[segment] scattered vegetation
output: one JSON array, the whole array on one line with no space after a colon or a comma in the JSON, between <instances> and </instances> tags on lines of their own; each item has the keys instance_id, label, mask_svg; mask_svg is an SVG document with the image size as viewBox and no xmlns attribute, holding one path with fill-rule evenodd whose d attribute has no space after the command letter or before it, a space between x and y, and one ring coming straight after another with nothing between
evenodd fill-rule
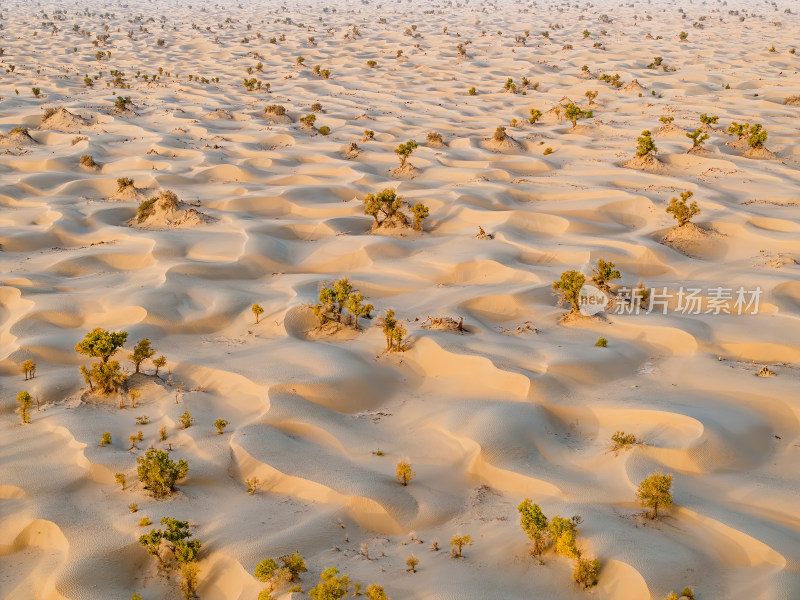
<instances>
[{"instance_id":1,"label":"scattered vegetation","mask_svg":"<svg viewBox=\"0 0 800 600\"><path fill-rule=\"evenodd\" d=\"M693 195L692 191L688 190L680 193L680 199L673 197L670 202L670 205L666 208L666 212L672 215L678 222L678 226L682 227L688 224L692 218L701 212L696 201L692 201L690 205L686 203Z\"/></svg>"},{"instance_id":2,"label":"scattered vegetation","mask_svg":"<svg viewBox=\"0 0 800 600\"><path fill-rule=\"evenodd\" d=\"M613 450L616 451L629 448L642 442L634 434L627 434L622 431L616 431L611 437L612 442L614 443Z\"/></svg>"}]
</instances>

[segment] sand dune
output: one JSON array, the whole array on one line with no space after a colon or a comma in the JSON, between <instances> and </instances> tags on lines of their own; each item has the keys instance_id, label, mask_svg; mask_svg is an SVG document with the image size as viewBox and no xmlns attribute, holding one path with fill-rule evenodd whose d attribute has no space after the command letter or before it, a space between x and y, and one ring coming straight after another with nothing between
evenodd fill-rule
<instances>
[{"instance_id":1,"label":"sand dune","mask_svg":"<svg viewBox=\"0 0 800 600\"><path fill-rule=\"evenodd\" d=\"M275 598L305 598L325 567L335 566L361 584L380 583L394 600L529 599L659 600L690 585L699 600L795 600L799 597L800 299L800 147L797 143L800 15L789 0L772 3L493 3L169 4L100 6L32 5L12 0L0 12L0 597L13 600L180 599L179 574L162 570L137 540L167 516L187 521L202 545L197 598L251 600L266 586L253 575L259 561L299 551L308 562L301 593L280 586ZM539 504L548 517L580 515L578 546L601 563L597 585L586 591L571 580L573 561L548 549L540 566L519 524L518 504L526 497ZM594 317L564 319L551 284L572 269L590 278L598 259L612 261L622 274L609 287L618 300ZM114 357L128 371L128 390L106 396L89 390L78 368L90 363L74 349L88 331L100 327L130 334ZM314 310L321 290L346 277L373 307L354 330L348 323L320 325ZM152 446L190 463L169 499L154 499L137 477L136 459ZM652 522L635 499L640 481L659 470L672 474L674 506ZM365 210L365 197L394 190L409 216L418 202L429 209L419 231L397 217L380 227ZM157 375L150 359L136 375L129 355L144 336L167 361ZM389 352L382 328L387 308L406 330L403 352ZM680 227L665 208L686 191L701 211ZM638 312L620 300L626 288L647 287L650 298ZM16 396L25 389L32 397L31 424L19 425ZM459 533L473 537L461 560L450 558L449 540ZM733 305L738 288L761 291L758 308ZM409 462L416 474L406 487L394 477L397 462ZM637 139L649 130L657 151L637 157ZM635 434L640 443L614 449L615 433ZM733 294L723 311L712 309L721 287ZM693 289L699 310L686 310L681 294ZM709 136L698 150L686 134L698 129ZM34 379L19 373L25 360L37 362ZM417 142L402 168L399 144ZM591 112L571 122L569 103ZM727 128L735 122L752 128L741 138ZM405 570L410 553L421 560L415 574ZM769 135L751 148L756 123ZM255 476L260 484L251 496L244 481Z\"/></svg>"}]
</instances>

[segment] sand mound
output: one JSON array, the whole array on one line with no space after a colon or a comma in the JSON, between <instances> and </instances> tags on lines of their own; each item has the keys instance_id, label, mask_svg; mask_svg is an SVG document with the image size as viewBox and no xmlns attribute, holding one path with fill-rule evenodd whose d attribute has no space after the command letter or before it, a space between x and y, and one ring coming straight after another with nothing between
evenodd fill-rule
<instances>
[{"instance_id":1,"label":"sand mound","mask_svg":"<svg viewBox=\"0 0 800 600\"><path fill-rule=\"evenodd\" d=\"M504 153L519 153L523 147L519 142L505 132L503 127L502 135L497 131L493 137L484 139L483 144L485 148L493 152Z\"/></svg>"},{"instance_id":2,"label":"sand mound","mask_svg":"<svg viewBox=\"0 0 800 600\"><path fill-rule=\"evenodd\" d=\"M702 228L691 222L681 226L677 226L671 229L662 238L660 242L688 256L700 256L707 250L709 243L715 238L719 237L718 233Z\"/></svg>"},{"instance_id":3,"label":"sand mound","mask_svg":"<svg viewBox=\"0 0 800 600\"><path fill-rule=\"evenodd\" d=\"M356 142L351 142L348 147L343 150L342 153L346 159L351 160L356 159L361 152L360 148Z\"/></svg>"},{"instance_id":4,"label":"sand mound","mask_svg":"<svg viewBox=\"0 0 800 600\"><path fill-rule=\"evenodd\" d=\"M388 171L393 178L398 179L409 180L414 178L420 174L420 170L415 167L410 163L407 162L404 166Z\"/></svg>"},{"instance_id":5,"label":"sand mound","mask_svg":"<svg viewBox=\"0 0 800 600\"><path fill-rule=\"evenodd\" d=\"M188 228L207 223L211 221L211 217L182 202L172 191L163 191L157 196L145 201L140 204L137 216L128 222L128 226L145 229Z\"/></svg>"},{"instance_id":6,"label":"sand mound","mask_svg":"<svg viewBox=\"0 0 800 600\"><path fill-rule=\"evenodd\" d=\"M800 95L794 95L796 96L791 96L786 98L785 100L785 104L787 105L794 106L800 106Z\"/></svg>"},{"instance_id":7,"label":"sand mound","mask_svg":"<svg viewBox=\"0 0 800 600\"><path fill-rule=\"evenodd\" d=\"M629 92L640 93L646 91L646 88L639 84L638 79L634 79L630 82L622 87L622 91Z\"/></svg>"},{"instance_id":8,"label":"sand mound","mask_svg":"<svg viewBox=\"0 0 800 600\"><path fill-rule=\"evenodd\" d=\"M118 190L109 197L109 201L122 202L140 202L146 199L146 197L141 191L133 185L127 185Z\"/></svg>"},{"instance_id":9,"label":"sand mound","mask_svg":"<svg viewBox=\"0 0 800 600\"><path fill-rule=\"evenodd\" d=\"M653 133L654 137L671 138L686 138L686 131L671 122L667 124L662 126Z\"/></svg>"},{"instance_id":10,"label":"sand mound","mask_svg":"<svg viewBox=\"0 0 800 600\"><path fill-rule=\"evenodd\" d=\"M633 169L642 170L650 173L661 174L666 172L666 166L653 155L649 153L648 155L642 156L635 155L623 164L624 167Z\"/></svg>"},{"instance_id":11,"label":"sand mound","mask_svg":"<svg viewBox=\"0 0 800 600\"><path fill-rule=\"evenodd\" d=\"M47 113L40 126L39 129L47 129L68 132L77 132L86 127L89 126L89 122L81 117L74 114L61 106L52 112Z\"/></svg>"},{"instance_id":12,"label":"sand mound","mask_svg":"<svg viewBox=\"0 0 800 600\"><path fill-rule=\"evenodd\" d=\"M766 147L762 146L760 147L750 148L743 153L742 156L752 159L769 160L777 158L777 155L770 151Z\"/></svg>"},{"instance_id":13,"label":"sand mound","mask_svg":"<svg viewBox=\"0 0 800 600\"><path fill-rule=\"evenodd\" d=\"M23 127L15 127L8 132L8 134L0 135L0 148L10 149L36 145L38 142L31 137L27 128Z\"/></svg>"}]
</instances>

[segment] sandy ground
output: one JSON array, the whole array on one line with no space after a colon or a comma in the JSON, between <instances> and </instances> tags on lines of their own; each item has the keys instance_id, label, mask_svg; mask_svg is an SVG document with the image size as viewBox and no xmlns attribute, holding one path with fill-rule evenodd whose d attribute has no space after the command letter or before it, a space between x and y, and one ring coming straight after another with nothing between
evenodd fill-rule
<instances>
[{"instance_id":1,"label":"sandy ground","mask_svg":"<svg viewBox=\"0 0 800 600\"><path fill-rule=\"evenodd\" d=\"M7 599L178 598L176 587L138 543L140 517L188 519L201 542L199 598L252 600L263 586L252 575L260 559L299 550L309 563L300 585L307 591L330 565L399 599L659 599L688 585L704 600L795 600L800 597L800 236L800 108L784 100L800 92L796 3L685 3L624 3L333 3L326 5L139 3L92 5L11 2L1 6L0 133L0 596ZM625 286L764 289L758 314L606 314L565 324L550 285L567 269L589 272L598 258L615 261ZM149 361L130 384L143 393L137 408L118 409L118 399L86 394L74 345L95 326L130 332L122 363L137 339L148 337L169 362L157 379ZM393 308L409 331L407 352L388 355L376 320L362 320L362 333L331 338L314 334L307 308L321 288L345 276L382 312ZM529 496L549 515L581 515L580 544L603 563L598 586L585 592L570 580L570 562L548 550L543 566L532 559L515 507ZM190 474L169 500L155 501L135 479L135 459L158 440L161 426L167 426L172 457L189 460ZM431 209L423 233L373 234L360 199L387 187ZM634 497L638 482L657 469L673 474L675 507L655 523L645 519ZM683 190L692 190L701 210L698 235L675 237L665 206ZM766 159L750 158L725 130L732 121L761 123L769 133ZM136 222L137 204L167 189L179 196L178 211ZM642 130L653 131L658 163L650 170L625 168ZM719 115L703 151L687 154L700 112ZM24 389L41 401L28 426L18 424L15 397ZM392 176L398 143L419 141L409 161L417 170ZM555 109L571 100L594 112L574 129ZM464 318L465 334L421 327L427 316ZM634 433L646 443L625 452L609 451L615 430ZM408 488L394 481L394 465L405 458L417 473ZM472 535L463 560L449 557L449 539L456 534ZM316 127L331 127L328 137L300 125L317 101ZM500 124L515 141L495 150L488 141ZM36 379L25 382L18 365L27 358L37 361ZM531 80L527 90L504 91L507 78ZM116 196L119 177L133 178L136 189ZM272 87L247 92L241 80L252 77ZM288 118L267 118L269 104L285 105ZM127 437L141 428L140 450L128 451ZM196 418L191 429L176 426L185 409ZM256 476L263 484L249 496L243 479ZM416 575L404 571L411 553L421 559ZM266 310L257 326L249 309L256 301ZM595 78L620 73L619 90ZM113 482L116 471L133 483L124 492ZM222 436L211 425L219 416L231 422ZM535 126L526 122L532 107L546 114ZM440 132L444 144L424 144L428 131ZM121 94L132 99L129 111L113 108ZM68 110L42 123L45 108ZM111 432L112 446L97 446L102 432ZM112 70L123 72L124 89L113 84ZM314 64L331 71L329 79L314 75ZM647 69L657 55L669 69ZM659 134L661 115L676 119ZM88 153L98 166L78 166ZM764 365L778 376L756 377ZM583 94L600 92L590 108ZM475 239L480 225L493 239ZM5 135L22 125L30 135ZM362 151L345 157L351 141Z\"/></svg>"}]
</instances>

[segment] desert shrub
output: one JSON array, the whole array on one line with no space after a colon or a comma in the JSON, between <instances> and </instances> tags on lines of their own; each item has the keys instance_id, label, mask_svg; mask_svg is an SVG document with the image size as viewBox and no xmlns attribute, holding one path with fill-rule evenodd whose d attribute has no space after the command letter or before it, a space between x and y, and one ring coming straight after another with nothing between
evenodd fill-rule
<instances>
[{"instance_id":1,"label":"desert shrub","mask_svg":"<svg viewBox=\"0 0 800 600\"><path fill-rule=\"evenodd\" d=\"M138 425L146 425L150 423L150 421L149 416L145 415L142 415L135 418ZM135 391L137 390L132 390Z\"/></svg>"},{"instance_id":2,"label":"desert shrub","mask_svg":"<svg viewBox=\"0 0 800 600\"><path fill-rule=\"evenodd\" d=\"M559 304L561 305L568 301L571 305L570 314L577 314L579 310L579 296L580 290L585 282L585 277L582 273L572 270L562 272L560 280L553 283L552 287L559 296Z\"/></svg>"},{"instance_id":3,"label":"desert shrub","mask_svg":"<svg viewBox=\"0 0 800 600\"><path fill-rule=\"evenodd\" d=\"M418 203L411 207L411 211L414 217L414 228L418 230L418 231L422 231L422 221L429 216L429 210L426 206L421 203Z\"/></svg>"},{"instance_id":4,"label":"desert shrub","mask_svg":"<svg viewBox=\"0 0 800 600\"><path fill-rule=\"evenodd\" d=\"M134 503L130 503L128 507L130 513L134 513L138 511L138 504Z\"/></svg>"},{"instance_id":5,"label":"desert shrub","mask_svg":"<svg viewBox=\"0 0 800 600\"><path fill-rule=\"evenodd\" d=\"M540 110L536 109L530 109L530 115L529 119L528 119L531 124L535 124L542 115L543 114Z\"/></svg>"},{"instance_id":6,"label":"desert shrub","mask_svg":"<svg viewBox=\"0 0 800 600\"><path fill-rule=\"evenodd\" d=\"M130 449L132 450L137 448L136 443L143 440L143 434L140 429L138 432L129 436L129 440L131 444Z\"/></svg>"},{"instance_id":7,"label":"desert shrub","mask_svg":"<svg viewBox=\"0 0 800 600\"><path fill-rule=\"evenodd\" d=\"M506 128L502 126L498 126L495 131L492 139L497 142L501 142L507 139Z\"/></svg>"},{"instance_id":8,"label":"desert shrub","mask_svg":"<svg viewBox=\"0 0 800 600\"><path fill-rule=\"evenodd\" d=\"M157 197L153 197L143 201L138 205L136 218L138 223L142 223L144 221L149 217L155 213L155 206L158 199Z\"/></svg>"},{"instance_id":9,"label":"desert shrub","mask_svg":"<svg viewBox=\"0 0 800 600\"><path fill-rule=\"evenodd\" d=\"M767 132L764 130L760 124L753 124L749 130L748 144L752 149L762 148L768 136Z\"/></svg>"},{"instance_id":10,"label":"desert shrub","mask_svg":"<svg viewBox=\"0 0 800 600\"><path fill-rule=\"evenodd\" d=\"M574 581L583 585L585 589L593 586L597 584L597 579L600 568L600 563L599 559L577 558L572 575Z\"/></svg>"},{"instance_id":11,"label":"desert shrub","mask_svg":"<svg viewBox=\"0 0 800 600\"><path fill-rule=\"evenodd\" d=\"M29 359L24 361L20 366L20 371L25 375L25 380L32 379L35 377L36 365L35 361Z\"/></svg>"},{"instance_id":12,"label":"desert shrub","mask_svg":"<svg viewBox=\"0 0 800 600\"><path fill-rule=\"evenodd\" d=\"M368 60L367 63L368 67L373 68L375 68L377 65L377 61L373 60Z\"/></svg>"},{"instance_id":13,"label":"desert shrub","mask_svg":"<svg viewBox=\"0 0 800 600\"><path fill-rule=\"evenodd\" d=\"M469 87L468 94L471 96L475 96L477 93L477 91L475 87L471 87L470 89Z\"/></svg>"},{"instance_id":14,"label":"desert shrub","mask_svg":"<svg viewBox=\"0 0 800 600\"><path fill-rule=\"evenodd\" d=\"M407 143L401 144L395 149L395 153L399 156L400 160L400 168L404 167L408 159L413 152L419 145L413 140L409 140Z\"/></svg>"},{"instance_id":15,"label":"desert shrub","mask_svg":"<svg viewBox=\"0 0 800 600\"><path fill-rule=\"evenodd\" d=\"M533 552L535 555L540 556L546 545L549 533L548 521L538 504L533 503L530 499L526 498L518 507L518 511L520 514L520 525L523 530L534 543Z\"/></svg>"},{"instance_id":16,"label":"desert shrub","mask_svg":"<svg viewBox=\"0 0 800 600\"><path fill-rule=\"evenodd\" d=\"M26 424L30 423L30 408L33 403L30 393L26 391L22 391L17 394L17 401L18 405L17 412L20 417L22 424Z\"/></svg>"},{"instance_id":17,"label":"desert shrub","mask_svg":"<svg viewBox=\"0 0 800 600\"><path fill-rule=\"evenodd\" d=\"M458 558L462 558L463 556L462 550L464 546L472 545L472 541L470 535L458 535L453 537L450 541L451 547L451 552L453 556Z\"/></svg>"},{"instance_id":18,"label":"desert shrub","mask_svg":"<svg viewBox=\"0 0 800 600\"><path fill-rule=\"evenodd\" d=\"M662 66L663 60L663 58L659 56L653 58L655 59L648 66L649 69L655 69Z\"/></svg>"},{"instance_id":19,"label":"desert shrub","mask_svg":"<svg viewBox=\"0 0 800 600\"><path fill-rule=\"evenodd\" d=\"M652 139L652 134L648 129L642 132L641 136L637 138L637 145L636 156L642 157L651 156L658 151L657 147Z\"/></svg>"},{"instance_id":20,"label":"desert shrub","mask_svg":"<svg viewBox=\"0 0 800 600\"><path fill-rule=\"evenodd\" d=\"M170 566L170 559L163 550L165 545L171 551L172 557L178 564L185 564L193 562L196 558L202 546L201 542L193 538L187 521L181 521L165 516L160 521L165 529L157 529L139 537L139 543L153 556L157 558L162 566Z\"/></svg>"},{"instance_id":21,"label":"desert shrub","mask_svg":"<svg viewBox=\"0 0 800 600\"><path fill-rule=\"evenodd\" d=\"M370 313L374 308L372 304L364 303L364 299L363 295L354 291L349 293L345 302L345 308L350 314L353 320L353 325L355 329L358 329L358 319L363 316L368 317Z\"/></svg>"},{"instance_id":22,"label":"desert shrub","mask_svg":"<svg viewBox=\"0 0 800 600\"><path fill-rule=\"evenodd\" d=\"M620 271L615 269L615 264L610 261L606 261L602 259L598 259L597 264L593 269L592 282L600 288L607 291L609 286L608 285L610 281L621 278L621 274Z\"/></svg>"},{"instance_id":23,"label":"desert shrub","mask_svg":"<svg viewBox=\"0 0 800 600\"><path fill-rule=\"evenodd\" d=\"M682 590L681 595L681 596L686 598L689 600L695 600L695 598L694 593L692 588L687 586Z\"/></svg>"},{"instance_id":24,"label":"desert shrub","mask_svg":"<svg viewBox=\"0 0 800 600\"><path fill-rule=\"evenodd\" d=\"M375 584L370 584L366 589L364 594L367 600L389 600L389 599L383 587Z\"/></svg>"},{"instance_id":25,"label":"desert shrub","mask_svg":"<svg viewBox=\"0 0 800 600\"><path fill-rule=\"evenodd\" d=\"M38 98L41 94L41 92L40 88L36 87L33 87L32 90L33 95Z\"/></svg>"},{"instance_id":26,"label":"desert shrub","mask_svg":"<svg viewBox=\"0 0 800 600\"><path fill-rule=\"evenodd\" d=\"M321 135L326 136L330 134L331 130L329 126L323 126L318 129L318 131Z\"/></svg>"},{"instance_id":27,"label":"desert shrub","mask_svg":"<svg viewBox=\"0 0 800 600\"><path fill-rule=\"evenodd\" d=\"M504 88L508 91L515 92L516 90L516 83L515 85L512 78L508 78L505 84L504 83Z\"/></svg>"},{"instance_id":28,"label":"desert shrub","mask_svg":"<svg viewBox=\"0 0 800 600\"><path fill-rule=\"evenodd\" d=\"M320 102L316 102L311 105L311 111L315 113L319 113L322 112L323 108L321 103Z\"/></svg>"},{"instance_id":29,"label":"desert shrub","mask_svg":"<svg viewBox=\"0 0 800 600\"><path fill-rule=\"evenodd\" d=\"M737 136L740 140L741 139L748 136L750 129L749 123L740 124L734 121L727 129L727 132Z\"/></svg>"},{"instance_id":30,"label":"desert shrub","mask_svg":"<svg viewBox=\"0 0 800 600\"><path fill-rule=\"evenodd\" d=\"M226 426L229 425L229 421L226 420L222 418L218 418L213 424L216 429L218 434L223 434Z\"/></svg>"},{"instance_id":31,"label":"desert shrub","mask_svg":"<svg viewBox=\"0 0 800 600\"><path fill-rule=\"evenodd\" d=\"M653 510L649 517L655 520L658 516L658 507L670 507L673 503L671 492L671 488L673 479L673 475L665 475L660 471L650 475L641 482L636 493L637 498L642 506Z\"/></svg>"},{"instance_id":32,"label":"desert shrub","mask_svg":"<svg viewBox=\"0 0 800 600\"><path fill-rule=\"evenodd\" d=\"M550 147L546 147L543 153L545 156L553 153L553 149Z\"/></svg>"},{"instance_id":33,"label":"desert shrub","mask_svg":"<svg viewBox=\"0 0 800 600\"><path fill-rule=\"evenodd\" d=\"M701 113L699 117L701 122L707 125L713 125L717 124L719 117L715 115L710 116L705 113Z\"/></svg>"},{"instance_id":34,"label":"desert shrub","mask_svg":"<svg viewBox=\"0 0 800 600\"><path fill-rule=\"evenodd\" d=\"M256 303L251 306L251 310L255 316L256 320L256 324L258 324L259 320L259 316L264 313L264 309L257 303Z\"/></svg>"},{"instance_id":35,"label":"desert shrub","mask_svg":"<svg viewBox=\"0 0 800 600\"><path fill-rule=\"evenodd\" d=\"M416 568L419 563L419 559L412 554L406 560L407 571L412 573L416 573Z\"/></svg>"},{"instance_id":36,"label":"desert shrub","mask_svg":"<svg viewBox=\"0 0 800 600\"><path fill-rule=\"evenodd\" d=\"M408 483L412 480L415 475L415 473L412 469L411 465L407 462L401 461L396 466L396 479L401 482L403 486L407 486Z\"/></svg>"},{"instance_id":37,"label":"desert shrub","mask_svg":"<svg viewBox=\"0 0 800 600\"><path fill-rule=\"evenodd\" d=\"M316 114L308 114L300 118L300 120L304 127L309 128L313 128L316 120Z\"/></svg>"},{"instance_id":38,"label":"desert shrub","mask_svg":"<svg viewBox=\"0 0 800 600\"><path fill-rule=\"evenodd\" d=\"M622 87L623 83L619 74L618 73L612 76L607 74L602 74L598 79L607 83L618 89L618 88Z\"/></svg>"},{"instance_id":39,"label":"desert shrub","mask_svg":"<svg viewBox=\"0 0 800 600\"><path fill-rule=\"evenodd\" d=\"M80 158L80 165L89 168L94 168L98 166L97 164L91 155L82 155Z\"/></svg>"},{"instance_id":40,"label":"desert shrub","mask_svg":"<svg viewBox=\"0 0 800 600\"><path fill-rule=\"evenodd\" d=\"M577 126L578 120L585 118L590 118L594 115L592 111L585 111L573 103L569 103L565 108L564 114L567 119L572 122L573 128Z\"/></svg>"},{"instance_id":41,"label":"desert shrub","mask_svg":"<svg viewBox=\"0 0 800 600\"><path fill-rule=\"evenodd\" d=\"M670 116L662 116L658 119L664 126L669 125L673 122L674 122L675 118Z\"/></svg>"},{"instance_id":42,"label":"desert shrub","mask_svg":"<svg viewBox=\"0 0 800 600\"><path fill-rule=\"evenodd\" d=\"M174 491L176 482L184 478L188 472L188 463L181 458L177 463L170 459L167 452L150 448L146 452L144 457L137 458L137 470L139 478L144 485L155 497L165 497Z\"/></svg>"},{"instance_id":43,"label":"desert shrub","mask_svg":"<svg viewBox=\"0 0 800 600\"><path fill-rule=\"evenodd\" d=\"M598 91L594 90L595 91L586 91L585 94L590 106L592 105L595 99L598 95Z\"/></svg>"},{"instance_id":44,"label":"desert shrub","mask_svg":"<svg viewBox=\"0 0 800 600\"><path fill-rule=\"evenodd\" d=\"M130 96L116 96L114 103L115 108L119 110L127 110L132 103Z\"/></svg>"},{"instance_id":45,"label":"desert shrub","mask_svg":"<svg viewBox=\"0 0 800 600\"><path fill-rule=\"evenodd\" d=\"M319 584L309 591L309 596L314 600L338 600L344 597L349 591L351 582L348 575L339 575L339 571L334 567L330 567L321 572Z\"/></svg>"},{"instance_id":46,"label":"desert shrub","mask_svg":"<svg viewBox=\"0 0 800 600\"><path fill-rule=\"evenodd\" d=\"M151 347L151 343L148 338L144 338L138 342L134 349L133 353L130 354L130 360L135 364L135 374L140 372L141 363L155 355L156 351Z\"/></svg>"},{"instance_id":47,"label":"desert shrub","mask_svg":"<svg viewBox=\"0 0 800 600\"><path fill-rule=\"evenodd\" d=\"M134 188L134 180L131 178L123 177L121 178L117 178L116 182L117 184L117 192L121 192L125 190L125 189L129 187Z\"/></svg>"},{"instance_id":48,"label":"desert shrub","mask_svg":"<svg viewBox=\"0 0 800 600\"><path fill-rule=\"evenodd\" d=\"M611 439L614 443L613 449L618 450L628 448L639 443L639 441L635 434L627 434L622 431L616 431L611 437Z\"/></svg>"},{"instance_id":49,"label":"desert shrub","mask_svg":"<svg viewBox=\"0 0 800 600\"><path fill-rule=\"evenodd\" d=\"M258 487L259 481L257 477L253 477L251 478L245 479L245 483L247 487L248 493L253 496L256 492Z\"/></svg>"},{"instance_id":50,"label":"desert shrub","mask_svg":"<svg viewBox=\"0 0 800 600\"><path fill-rule=\"evenodd\" d=\"M112 437L110 433L111 432L106 432L101 435L101 439L99 443L100 446L104 446L109 445L112 443Z\"/></svg>"},{"instance_id":51,"label":"desert shrub","mask_svg":"<svg viewBox=\"0 0 800 600\"><path fill-rule=\"evenodd\" d=\"M363 133L363 136L362 141L366 142L371 140L374 139L375 132L373 130L365 129Z\"/></svg>"},{"instance_id":52,"label":"desert shrub","mask_svg":"<svg viewBox=\"0 0 800 600\"><path fill-rule=\"evenodd\" d=\"M692 149L701 147L709 138L710 136L698 128L691 133L687 132L686 137L692 140L693 144Z\"/></svg>"},{"instance_id":53,"label":"desert shrub","mask_svg":"<svg viewBox=\"0 0 800 600\"><path fill-rule=\"evenodd\" d=\"M443 138L441 134L432 130L431 132L428 132L426 138L428 143L443 144Z\"/></svg>"},{"instance_id":54,"label":"desert shrub","mask_svg":"<svg viewBox=\"0 0 800 600\"><path fill-rule=\"evenodd\" d=\"M121 473L115 473L115 481L116 483L121 485L123 491L126 487L127 480L125 474Z\"/></svg>"},{"instance_id":55,"label":"desert shrub","mask_svg":"<svg viewBox=\"0 0 800 600\"><path fill-rule=\"evenodd\" d=\"M138 525L140 527L146 527L152 524L152 523L149 517L142 517L139 522Z\"/></svg>"},{"instance_id":56,"label":"desert shrub","mask_svg":"<svg viewBox=\"0 0 800 600\"><path fill-rule=\"evenodd\" d=\"M268 106L264 110L265 114L275 115L276 116L286 116L286 109L283 105L273 104Z\"/></svg>"},{"instance_id":57,"label":"desert shrub","mask_svg":"<svg viewBox=\"0 0 800 600\"><path fill-rule=\"evenodd\" d=\"M395 190L388 188L376 194L369 194L362 200L365 208L365 214L372 216L374 220L374 227L379 227L388 219L392 219L397 215L401 215L402 202L402 198L396 194Z\"/></svg>"},{"instance_id":58,"label":"desert shrub","mask_svg":"<svg viewBox=\"0 0 800 600\"><path fill-rule=\"evenodd\" d=\"M669 205L666 210L667 213L672 214L674 218L678 221L678 227L684 226L690 222L692 218L701 212L695 200L689 204L686 203L693 195L692 191L688 190L680 193L680 199L673 197Z\"/></svg>"},{"instance_id":59,"label":"desert shrub","mask_svg":"<svg viewBox=\"0 0 800 600\"><path fill-rule=\"evenodd\" d=\"M688 33L684 31L681 31L679 35L679 39L682 41L686 41L688 38Z\"/></svg>"},{"instance_id":60,"label":"desert shrub","mask_svg":"<svg viewBox=\"0 0 800 600\"><path fill-rule=\"evenodd\" d=\"M601 337L593 344L597 347L604 347L604 348L608 346L608 341L605 337Z\"/></svg>"},{"instance_id":61,"label":"desert shrub","mask_svg":"<svg viewBox=\"0 0 800 600\"><path fill-rule=\"evenodd\" d=\"M188 429L193 423L194 419L188 410L185 410L183 414L177 419L182 425L184 429Z\"/></svg>"}]
</instances>

